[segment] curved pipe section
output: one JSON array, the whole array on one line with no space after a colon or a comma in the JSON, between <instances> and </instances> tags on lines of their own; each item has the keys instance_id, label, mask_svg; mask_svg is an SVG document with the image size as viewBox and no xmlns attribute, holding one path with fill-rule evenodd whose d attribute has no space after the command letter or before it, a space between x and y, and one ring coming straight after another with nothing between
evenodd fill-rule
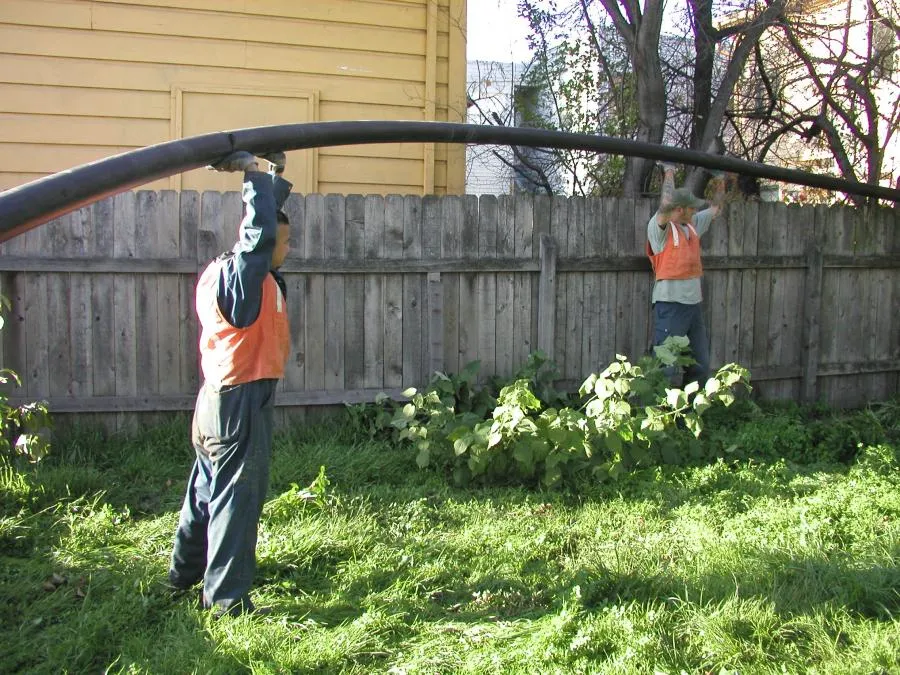
<instances>
[{"instance_id":1,"label":"curved pipe section","mask_svg":"<svg viewBox=\"0 0 900 675\"><path fill-rule=\"evenodd\" d=\"M245 150L257 154L281 150L286 151L328 146L404 142L433 142L509 145L581 150L670 161L899 202L900 190L887 188L686 149L609 137L525 128L484 126L452 123L397 121L347 121L266 126L213 133L157 144L75 167L0 193L0 243L52 219L113 194L168 176L204 166L236 150Z\"/></svg>"}]
</instances>

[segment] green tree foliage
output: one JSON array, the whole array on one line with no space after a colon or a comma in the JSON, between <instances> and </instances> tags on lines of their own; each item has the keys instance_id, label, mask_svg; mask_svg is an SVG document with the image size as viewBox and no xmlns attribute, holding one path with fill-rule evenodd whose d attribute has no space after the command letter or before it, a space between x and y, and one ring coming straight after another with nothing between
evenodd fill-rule
<instances>
[{"instance_id":1,"label":"green tree foliage","mask_svg":"<svg viewBox=\"0 0 900 675\"><path fill-rule=\"evenodd\" d=\"M704 151L709 150L720 136L735 86L762 34L784 8L784 0L717 2L690 0L666 7L665 17L677 19L664 24L663 0L648 0L643 3L618 3L611 0L520 0L519 11L531 24L535 64L531 71L532 79L543 86L554 111L547 123L564 131L599 133L653 143L667 143ZM647 190L653 163L641 157L614 158L567 152L558 154L576 194L637 196ZM689 169L685 183L698 192L708 176L702 170Z\"/></svg>"}]
</instances>

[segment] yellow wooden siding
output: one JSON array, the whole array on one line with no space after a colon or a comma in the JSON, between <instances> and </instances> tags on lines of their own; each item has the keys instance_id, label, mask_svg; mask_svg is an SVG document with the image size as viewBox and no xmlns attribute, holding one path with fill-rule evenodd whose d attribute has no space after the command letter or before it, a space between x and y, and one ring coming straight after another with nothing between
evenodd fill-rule
<instances>
[{"instance_id":1,"label":"yellow wooden siding","mask_svg":"<svg viewBox=\"0 0 900 675\"><path fill-rule=\"evenodd\" d=\"M201 117L204 130L235 128L235 119L243 126L319 120L463 120L465 83L455 75L465 71L465 44L458 17L465 14L465 0L330 0L326 3L288 0L3 0L0 4L0 164L0 185L3 189L83 162L196 132L184 126L185 102L183 91L246 91L253 103L208 108ZM298 172L299 190L329 192L358 185L356 192L394 192L399 186L407 191L462 192L464 172L463 148L406 143L325 148L309 172ZM288 99L308 97L317 104L295 118ZM306 162L292 157L288 172ZM183 187L208 187L202 183L190 179ZM179 188L181 177L164 185ZM258 118L246 112L258 108Z\"/></svg>"}]
</instances>

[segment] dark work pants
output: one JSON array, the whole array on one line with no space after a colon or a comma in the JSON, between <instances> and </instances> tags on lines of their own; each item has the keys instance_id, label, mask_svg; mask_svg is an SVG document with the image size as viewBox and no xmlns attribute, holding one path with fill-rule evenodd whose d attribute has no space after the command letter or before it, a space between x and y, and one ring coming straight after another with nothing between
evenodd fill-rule
<instances>
[{"instance_id":1,"label":"dark work pants","mask_svg":"<svg viewBox=\"0 0 900 675\"><path fill-rule=\"evenodd\" d=\"M196 457L189 479L174 542L169 577L174 586L186 588L203 579L203 605L207 608L216 607L230 613L252 610L248 594L255 573L257 528L268 486L273 430L274 394L277 380L261 380L217 389L204 383L200 390L195 407L192 434Z\"/></svg>"},{"instance_id":2,"label":"dark work pants","mask_svg":"<svg viewBox=\"0 0 900 675\"><path fill-rule=\"evenodd\" d=\"M659 345L671 335L688 337L693 357L697 363L686 368L683 381L685 385L694 380L704 385L709 375L709 341L703 315L702 304L686 304L674 302L655 302L654 307L654 345ZM677 386L677 369L673 367L665 370L669 378Z\"/></svg>"}]
</instances>

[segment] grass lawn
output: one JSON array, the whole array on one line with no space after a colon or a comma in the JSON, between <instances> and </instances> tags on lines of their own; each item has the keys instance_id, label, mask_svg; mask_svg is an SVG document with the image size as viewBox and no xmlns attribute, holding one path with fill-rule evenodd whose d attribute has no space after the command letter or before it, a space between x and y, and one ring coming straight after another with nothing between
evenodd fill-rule
<instances>
[{"instance_id":1,"label":"grass lawn","mask_svg":"<svg viewBox=\"0 0 900 675\"><path fill-rule=\"evenodd\" d=\"M276 440L270 494L261 525L254 602L274 609L268 616L215 619L197 607L195 594L173 599L161 586L191 458L186 419L136 438L103 438L83 432L59 441L43 464L27 469L0 468L0 672L59 673L674 673L900 673L900 431L895 403L880 442L854 448L853 424L818 420L815 440L801 411L773 409L710 432L710 443L736 441L739 459L644 469L604 483L550 493L518 487L454 488L440 472L417 470L413 452L355 435L343 419L285 431ZM296 493L314 479L322 465L330 482L325 504L305 502ZM812 442L850 445L848 452L813 452Z\"/></svg>"}]
</instances>

